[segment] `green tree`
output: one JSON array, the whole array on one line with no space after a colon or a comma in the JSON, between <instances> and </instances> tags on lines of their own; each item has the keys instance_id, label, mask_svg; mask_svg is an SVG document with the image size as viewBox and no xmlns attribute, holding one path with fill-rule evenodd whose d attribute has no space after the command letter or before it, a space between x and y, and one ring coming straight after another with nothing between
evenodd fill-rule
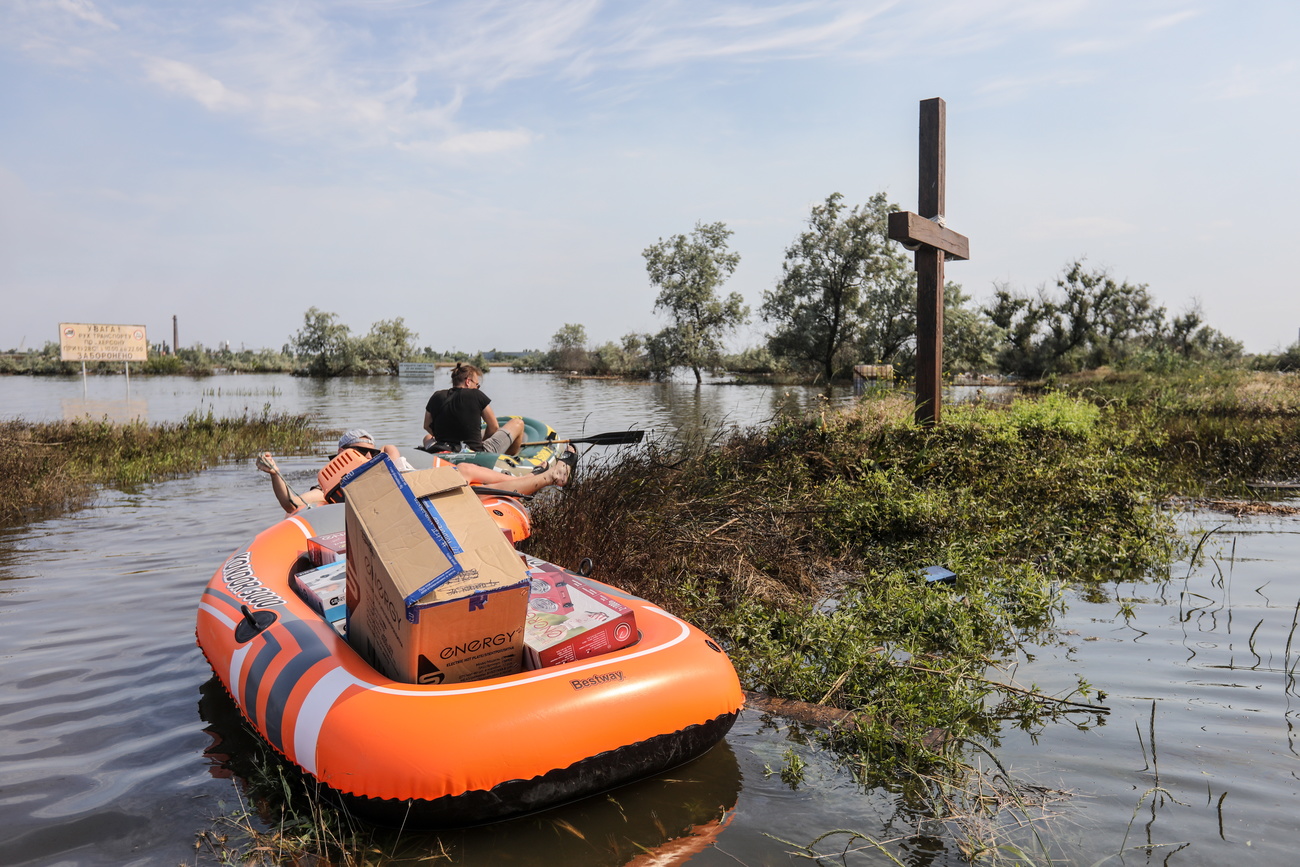
<instances>
[{"instance_id":1,"label":"green tree","mask_svg":"<svg viewBox=\"0 0 1300 867\"><path fill-rule=\"evenodd\" d=\"M645 359L647 336L633 332L622 336L620 345L610 341L592 350L590 354L592 369L599 374L623 376L644 375L648 372L646 368Z\"/></svg>"},{"instance_id":2,"label":"green tree","mask_svg":"<svg viewBox=\"0 0 1300 867\"><path fill-rule=\"evenodd\" d=\"M1164 348L1186 361L1220 360L1229 361L1240 358L1243 352L1242 344L1204 323L1202 307L1198 301L1182 314L1174 318L1164 327L1159 336Z\"/></svg>"},{"instance_id":3,"label":"green tree","mask_svg":"<svg viewBox=\"0 0 1300 867\"><path fill-rule=\"evenodd\" d=\"M307 371L314 375L339 375L352 369L356 361L356 347L348 326L339 323L337 314L323 311L313 306L305 313L303 326L293 337L291 343L295 355L308 361Z\"/></svg>"},{"instance_id":4,"label":"green tree","mask_svg":"<svg viewBox=\"0 0 1300 867\"><path fill-rule=\"evenodd\" d=\"M1274 357L1270 357L1273 362L1272 369L1284 371L1293 371L1300 370L1300 341L1291 345L1278 355Z\"/></svg>"},{"instance_id":5,"label":"green tree","mask_svg":"<svg viewBox=\"0 0 1300 867\"><path fill-rule=\"evenodd\" d=\"M1003 332L978 308L969 305L971 299L963 293L960 285L948 281L945 286L944 334L943 365L945 371L984 373L996 369L997 353L1004 340Z\"/></svg>"},{"instance_id":6,"label":"green tree","mask_svg":"<svg viewBox=\"0 0 1300 867\"><path fill-rule=\"evenodd\" d=\"M1087 270L1078 259L1057 280L1054 292L1041 286L1035 298L1014 293L1005 286L996 287L994 299L985 309L992 321L1008 338L997 359L1003 372L1034 376L1091 369L1121 361L1133 353L1151 346L1165 330L1165 309L1157 306L1145 284L1118 283L1103 269Z\"/></svg>"},{"instance_id":7,"label":"green tree","mask_svg":"<svg viewBox=\"0 0 1300 867\"><path fill-rule=\"evenodd\" d=\"M660 240L643 251L650 282L661 289L655 303L655 311L665 311L673 321L651 341L651 349L664 353L658 362L670 366L687 366L695 373L697 384L702 381L701 369L716 367L721 356L724 335L748 321L749 311L738 292L722 300L716 295L718 287L733 274L740 261L739 254L728 251L727 240L732 234L721 221L709 224L697 223L689 236L680 234Z\"/></svg>"},{"instance_id":8,"label":"green tree","mask_svg":"<svg viewBox=\"0 0 1300 867\"><path fill-rule=\"evenodd\" d=\"M746 348L738 353L727 356L724 360L727 371L734 373L751 374L769 374L788 371L789 369L782 360L776 358L765 344Z\"/></svg>"},{"instance_id":9,"label":"green tree","mask_svg":"<svg viewBox=\"0 0 1300 867\"><path fill-rule=\"evenodd\" d=\"M787 249L781 278L775 289L765 292L760 315L776 326L767 344L775 356L818 369L827 382L855 359L849 357L864 350L874 360L890 360L913 334L914 281L906 256L887 238L887 214L896 208L879 192L865 205L847 209L838 191L811 209L807 230Z\"/></svg>"},{"instance_id":10,"label":"green tree","mask_svg":"<svg viewBox=\"0 0 1300 867\"><path fill-rule=\"evenodd\" d=\"M590 370L590 364L585 327L580 324L566 323L552 336L548 356L549 366L554 369L578 371Z\"/></svg>"},{"instance_id":11,"label":"green tree","mask_svg":"<svg viewBox=\"0 0 1300 867\"><path fill-rule=\"evenodd\" d=\"M987 371L996 369L997 352L1003 346L1004 336L982 309L970 305L971 300L957 283L947 280L944 293L943 356L944 372ZM912 291L905 302L902 292L881 294L888 303L878 303L874 310L874 316L864 323L863 337L857 345L859 361L892 363L901 376L914 376L916 367L915 346L915 277L913 272L908 282Z\"/></svg>"},{"instance_id":12,"label":"green tree","mask_svg":"<svg viewBox=\"0 0 1300 867\"><path fill-rule=\"evenodd\" d=\"M402 317L391 320L382 320L373 324L369 333L360 340L357 349L358 360L366 365L374 364L384 366L393 375L398 374L400 362L409 360L415 353L415 345L418 335L406 326Z\"/></svg>"}]
</instances>

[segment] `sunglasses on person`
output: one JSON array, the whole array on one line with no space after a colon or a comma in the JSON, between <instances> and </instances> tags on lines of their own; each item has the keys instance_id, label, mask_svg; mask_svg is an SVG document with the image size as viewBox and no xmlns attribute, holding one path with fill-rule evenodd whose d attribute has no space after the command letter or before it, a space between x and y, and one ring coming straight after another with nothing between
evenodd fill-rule
<instances>
[{"instance_id":1,"label":"sunglasses on person","mask_svg":"<svg viewBox=\"0 0 1300 867\"><path fill-rule=\"evenodd\" d=\"M372 447L361 445L351 445L346 448L357 452L366 457L372 457L380 453L380 450Z\"/></svg>"}]
</instances>

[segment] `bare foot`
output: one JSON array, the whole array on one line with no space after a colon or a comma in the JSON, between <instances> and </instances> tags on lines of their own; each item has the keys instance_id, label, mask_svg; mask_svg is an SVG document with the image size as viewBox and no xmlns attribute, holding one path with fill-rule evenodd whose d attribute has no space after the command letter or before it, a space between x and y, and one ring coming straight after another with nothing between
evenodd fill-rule
<instances>
[{"instance_id":1,"label":"bare foot","mask_svg":"<svg viewBox=\"0 0 1300 867\"><path fill-rule=\"evenodd\" d=\"M568 464L562 461L558 461L545 473L551 477L551 483L559 487L564 487L568 482L570 478L570 468Z\"/></svg>"}]
</instances>

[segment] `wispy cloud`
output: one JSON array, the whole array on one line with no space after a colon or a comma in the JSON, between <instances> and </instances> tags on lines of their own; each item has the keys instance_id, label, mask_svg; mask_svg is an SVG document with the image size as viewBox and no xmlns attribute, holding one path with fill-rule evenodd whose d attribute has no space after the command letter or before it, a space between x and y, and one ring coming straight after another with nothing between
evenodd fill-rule
<instances>
[{"instance_id":1,"label":"wispy cloud","mask_svg":"<svg viewBox=\"0 0 1300 867\"><path fill-rule=\"evenodd\" d=\"M1067 40L1059 47L1062 55L1088 55L1107 54L1129 50L1148 41L1152 38L1195 18L1201 14L1197 9L1185 9L1176 12L1145 19L1140 9L1129 15L1105 16L1093 27L1098 32L1091 37Z\"/></svg>"},{"instance_id":2,"label":"wispy cloud","mask_svg":"<svg viewBox=\"0 0 1300 867\"><path fill-rule=\"evenodd\" d=\"M435 145L436 150L445 154L469 155L496 154L521 149L532 143L535 137L531 131L521 130L483 130L450 136Z\"/></svg>"},{"instance_id":3,"label":"wispy cloud","mask_svg":"<svg viewBox=\"0 0 1300 867\"><path fill-rule=\"evenodd\" d=\"M110 30L118 30L118 25L106 18L91 0L53 0L50 4L53 8L63 12L83 22L95 25Z\"/></svg>"},{"instance_id":4,"label":"wispy cloud","mask_svg":"<svg viewBox=\"0 0 1300 867\"><path fill-rule=\"evenodd\" d=\"M193 99L209 109L216 111L246 108L250 102L248 98L229 89L219 80L183 62L161 58L149 58L144 63L148 78L168 90Z\"/></svg>"},{"instance_id":5,"label":"wispy cloud","mask_svg":"<svg viewBox=\"0 0 1300 867\"><path fill-rule=\"evenodd\" d=\"M1027 34L1077 33L1065 53L1105 52L1131 16L1115 20L1098 13L1121 9L1120 0L933 0L921 4L891 0L795 0L771 3L748 0L665 0L652 4L613 4L593 0L261 0L178 7L165 0L20 0L0 15L0 44L27 46L38 63L56 56L121 74L142 63L144 80L214 111L246 116L268 133L343 140L430 154L489 154L529 146L537 137L514 115L472 120L465 110L516 81L583 91L587 98L629 99L668 76L692 74L705 64L741 64L811 57L865 63L906 56L921 64L929 57L985 50ZM1195 13L1183 11L1150 20L1150 29L1169 28ZM988 92L1013 93L1022 86L1007 78L987 85ZM1082 24L1104 17L1105 27Z\"/></svg>"},{"instance_id":6,"label":"wispy cloud","mask_svg":"<svg viewBox=\"0 0 1300 867\"><path fill-rule=\"evenodd\" d=\"M721 10L716 14L684 14L649 17L621 22L619 27L611 29L611 38L601 51L607 65L617 68L661 68L719 59L754 61L837 53L856 46L870 22L885 14L897 2L879 2L872 4L804 3L757 9L733 7Z\"/></svg>"},{"instance_id":7,"label":"wispy cloud","mask_svg":"<svg viewBox=\"0 0 1300 867\"><path fill-rule=\"evenodd\" d=\"M587 49L600 7L598 0L536 0L532 2L490 1L449 6L444 12L418 20L412 34L400 40L402 61L417 71L478 89L491 89L509 81L536 76L568 63L574 55Z\"/></svg>"},{"instance_id":8,"label":"wispy cloud","mask_svg":"<svg viewBox=\"0 0 1300 867\"><path fill-rule=\"evenodd\" d=\"M1200 10L1190 8L1151 19L1145 25L1145 29L1153 32L1168 29L1200 16Z\"/></svg>"},{"instance_id":9,"label":"wispy cloud","mask_svg":"<svg viewBox=\"0 0 1300 867\"><path fill-rule=\"evenodd\" d=\"M1062 69L1044 68L1032 74L992 78L974 87L973 92L986 98L992 104L1014 103L1045 91L1057 91L1085 86L1096 80L1097 72L1088 69L1070 68Z\"/></svg>"},{"instance_id":10,"label":"wispy cloud","mask_svg":"<svg viewBox=\"0 0 1300 867\"><path fill-rule=\"evenodd\" d=\"M1294 93L1296 72L1300 71L1300 63L1294 60L1287 60L1279 63L1263 66L1236 65L1226 74L1209 82L1204 88L1204 92L1209 99L1219 101L1247 99L1283 88Z\"/></svg>"}]
</instances>

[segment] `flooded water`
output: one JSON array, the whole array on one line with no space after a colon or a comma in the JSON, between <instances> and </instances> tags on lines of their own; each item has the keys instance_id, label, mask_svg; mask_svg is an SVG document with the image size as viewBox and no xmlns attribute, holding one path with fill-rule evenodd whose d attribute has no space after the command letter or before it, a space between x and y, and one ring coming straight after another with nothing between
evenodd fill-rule
<instances>
[{"instance_id":1,"label":"flooded water","mask_svg":"<svg viewBox=\"0 0 1300 867\"><path fill-rule=\"evenodd\" d=\"M91 377L83 384L82 378L4 377L0 384L5 416L31 420L90 417L123 421L137 418L152 422L178 421L191 412L212 410L217 416L260 414L265 407L274 412L307 413L329 426L364 427L384 441L413 446L420 441L424 406L433 390L450 384L445 370L436 378L359 377L321 380L280 375L219 375L198 379L175 377ZM827 401L824 388L731 386L716 381L697 389L692 381L638 382L564 378L546 374L525 374L497 368L486 375L482 387L499 413L535 416L570 436L633 428L691 433L735 425L748 426L772 418L783 409L798 410ZM838 389L831 398L836 402L851 398L847 389Z\"/></svg>"},{"instance_id":2,"label":"flooded water","mask_svg":"<svg viewBox=\"0 0 1300 867\"><path fill-rule=\"evenodd\" d=\"M194 644L194 609L212 569L279 514L264 477L244 458L186 477L126 492L105 491L93 508L0 534L0 865L164 865L217 863L195 837L239 806L241 787L226 766L249 750L230 705ZM1109 712L1027 733L1008 729L990 749L1016 779L1062 793L1036 834L1055 863L1088 867L1097 863L1276 865L1290 863L1300 755L1296 740L1300 518L1185 517L1189 531L1211 530L1208 562L1165 583L1107 586L1085 598L1072 593L1055 642L1034 649L1013 673L1017 683L1064 694L1081 676L1106 695ZM915 833L934 830L888 791L855 787L833 755L806 745L789 724L746 710L724 744L696 763L636 786L509 825L438 835L404 835L396 845L405 864L445 853L453 864L780 866L805 862L797 848L834 829L849 829L877 840L908 866L965 864L958 848ZM366 426L381 439L411 444L432 383L376 379L318 382L283 376L221 376L203 380L133 378L127 395L122 377L63 380L0 377L3 415L34 420L85 414L173 422L196 410L224 415L263 410L313 413L325 426ZM579 381L497 371L484 382L500 411L533 414L567 434L636 428L695 431L761 422L783 407L815 407L823 399L816 390ZM894 864L865 840L838 836L818 846L836 864ZM778 773L792 754L806 762L802 783L786 785ZM320 459L301 455L281 462L290 472L313 473ZM1034 851L1034 835L1001 831L989 836Z\"/></svg>"}]
</instances>

